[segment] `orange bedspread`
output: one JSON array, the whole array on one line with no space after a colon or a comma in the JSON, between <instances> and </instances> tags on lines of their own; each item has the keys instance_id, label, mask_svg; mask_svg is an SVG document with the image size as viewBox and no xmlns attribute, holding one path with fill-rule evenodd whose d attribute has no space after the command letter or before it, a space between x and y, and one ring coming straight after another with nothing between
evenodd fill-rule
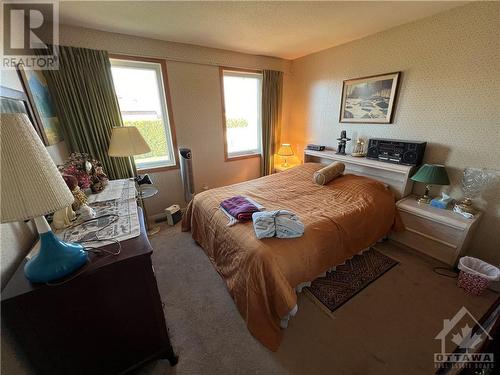
<instances>
[{"instance_id":1,"label":"orange bedspread","mask_svg":"<svg viewBox=\"0 0 500 375\"><path fill-rule=\"evenodd\" d=\"M312 280L333 266L340 264L388 233L395 223L396 212L394 195L382 184L369 178L347 174L322 187L312 182L312 174L324 165L317 163L308 163L286 171L243 183L214 189L198 194L189 204L182 225L184 231L191 230L193 239L204 249L219 274L223 277L232 296L251 333L271 350L277 350L281 339L280 320L296 305L297 299L294 288L300 283ZM231 227L226 226L228 219L219 209L220 201L235 195L247 196L264 205L267 210L286 209L295 212L306 226L304 236L294 239L257 239L251 222L239 223Z\"/></svg>"}]
</instances>

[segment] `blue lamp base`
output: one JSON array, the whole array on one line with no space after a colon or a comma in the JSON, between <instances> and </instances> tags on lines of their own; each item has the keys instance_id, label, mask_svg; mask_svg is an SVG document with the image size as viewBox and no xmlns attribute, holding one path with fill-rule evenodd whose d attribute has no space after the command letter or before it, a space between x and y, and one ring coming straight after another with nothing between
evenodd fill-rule
<instances>
[{"instance_id":1,"label":"blue lamp base","mask_svg":"<svg viewBox=\"0 0 500 375\"><path fill-rule=\"evenodd\" d=\"M40 234L40 252L27 262L24 268L25 275L30 282L37 283L44 283L63 278L77 270L88 261L88 257L82 245L74 243L67 243L59 239L51 230Z\"/></svg>"}]
</instances>

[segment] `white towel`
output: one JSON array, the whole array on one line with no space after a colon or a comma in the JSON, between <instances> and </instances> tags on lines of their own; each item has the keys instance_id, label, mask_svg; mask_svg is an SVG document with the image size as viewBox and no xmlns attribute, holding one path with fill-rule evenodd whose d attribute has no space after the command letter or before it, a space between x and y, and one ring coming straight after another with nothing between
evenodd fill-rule
<instances>
[{"instance_id":1,"label":"white towel","mask_svg":"<svg viewBox=\"0 0 500 375\"><path fill-rule=\"evenodd\" d=\"M299 220L298 216L291 212L286 210L275 210L277 211L256 212L252 214L253 226L258 239L266 238L275 236L279 238L294 238L302 236L304 232L304 224Z\"/></svg>"},{"instance_id":2,"label":"white towel","mask_svg":"<svg viewBox=\"0 0 500 375\"><path fill-rule=\"evenodd\" d=\"M238 223L240 221L234 217L227 212L222 206L219 206L219 209L225 214L229 221L227 225L228 226L232 226ZM252 199L248 197L245 197L249 202L256 206L259 211L264 211L265 209L265 207Z\"/></svg>"}]
</instances>

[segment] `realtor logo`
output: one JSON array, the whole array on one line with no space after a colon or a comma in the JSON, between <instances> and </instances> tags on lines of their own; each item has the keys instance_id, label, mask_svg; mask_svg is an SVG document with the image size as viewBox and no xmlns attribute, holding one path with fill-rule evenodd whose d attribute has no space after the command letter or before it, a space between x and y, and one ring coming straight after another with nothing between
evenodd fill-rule
<instances>
[{"instance_id":1,"label":"realtor logo","mask_svg":"<svg viewBox=\"0 0 500 375\"><path fill-rule=\"evenodd\" d=\"M59 40L58 3L54 1L2 1L3 21L3 44L1 68L6 69L14 69L18 64L22 64L25 68L40 69L58 69L57 48L53 46L58 45Z\"/></svg>"},{"instance_id":2,"label":"realtor logo","mask_svg":"<svg viewBox=\"0 0 500 375\"><path fill-rule=\"evenodd\" d=\"M483 353L479 352L482 344L487 340L493 340L489 333L474 317L465 307L462 307L451 320L447 319L443 320L443 328L434 339L441 341L441 353L434 353L434 361L436 367L471 368L483 369L486 368L493 368L494 362L494 357L493 353ZM474 332L472 327L478 327ZM453 344L457 346L455 350Z\"/></svg>"}]
</instances>

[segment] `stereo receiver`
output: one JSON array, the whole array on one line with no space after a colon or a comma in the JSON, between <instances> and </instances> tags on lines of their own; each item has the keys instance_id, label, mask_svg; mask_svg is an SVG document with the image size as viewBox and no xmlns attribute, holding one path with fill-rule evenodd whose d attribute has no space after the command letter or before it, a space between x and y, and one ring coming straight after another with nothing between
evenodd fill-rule
<instances>
[{"instance_id":1,"label":"stereo receiver","mask_svg":"<svg viewBox=\"0 0 500 375\"><path fill-rule=\"evenodd\" d=\"M369 139L367 154L366 158L392 163L416 166L421 164L422 162L426 146L426 142L397 140L391 139Z\"/></svg>"}]
</instances>

